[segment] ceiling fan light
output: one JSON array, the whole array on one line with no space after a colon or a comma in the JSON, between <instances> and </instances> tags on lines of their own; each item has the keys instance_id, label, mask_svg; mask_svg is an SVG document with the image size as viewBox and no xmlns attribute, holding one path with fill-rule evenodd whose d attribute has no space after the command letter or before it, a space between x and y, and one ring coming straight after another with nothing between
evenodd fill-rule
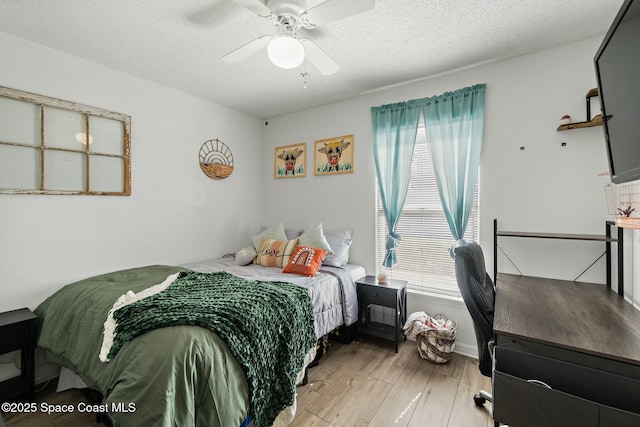
<instances>
[{"instance_id":1,"label":"ceiling fan light","mask_svg":"<svg viewBox=\"0 0 640 427\"><path fill-rule=\"evenodd\" d=\"M288 35L280 35L272 39L267 46L268 57L273 64L281 68L288 69L296 68L302 64L305 56L305 49L301 42L295 38Z\"/></svg>"}]
</instances>

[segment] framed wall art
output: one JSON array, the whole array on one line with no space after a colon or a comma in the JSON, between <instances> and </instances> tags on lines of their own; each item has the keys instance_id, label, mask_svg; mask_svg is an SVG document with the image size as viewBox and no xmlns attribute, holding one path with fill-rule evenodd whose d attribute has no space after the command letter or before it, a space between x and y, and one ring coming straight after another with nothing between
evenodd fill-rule
<instances>
[{"instance_id":1,"label":"framed wall art","mask_svg":"<svg viewBox=\"0 0 640 427\"><path fill-rule=\"evenodd\" d=\"M274 152L274 178L281 178L306 177L306 143L300 143L285 146L275 147Z\"/></svg>"},{"instance_id":2,"label":"framed wall art","mask_svg":"<svg viewBox=\"0 0 640 427\"><path fill-rule=\"evenodd\" d=\"M354 145L353 134L343 136L320 140L315 141L314 146L314 175L327 175L347 173L353 173L354 165Z\"/></svg>"}]
</instances>

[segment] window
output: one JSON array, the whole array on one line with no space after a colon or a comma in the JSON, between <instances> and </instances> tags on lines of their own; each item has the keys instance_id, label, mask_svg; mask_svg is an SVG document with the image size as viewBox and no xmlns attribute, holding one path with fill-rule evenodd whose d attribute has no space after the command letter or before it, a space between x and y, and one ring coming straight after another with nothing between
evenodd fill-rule
<instances>
[{"instance_id":1,"label":"window","mask_svg":"<svg viewBox=\"0 0 640 427\"><path fill-rule=\"evenodd\" d=\"M23 194L71 194L130 195L130 116L8 88L0 87L0 193Z\"/></svg>"},{"instance_id":2,"label":"window","mask_svg":"<svg viewBox=\"0 0 640 427\"><path fill-rule=\"evenodd\" d=\"M398 261L392 268L387 268L382 265L386 251L385 245L388 231L376 183L376 262L379 272L386 273L389 277L407 280L409 291L426 294L436 294L454 298L460 298L455 275L454 264L449 251L454 242L440 200L424 127L422 124L418 129L411 169L411 176L405 204L396 230L401 237L400 243L396 250ZM473 207L464 239L478 241L478 189L477 184Z\"/></svg>"}]
</instances>

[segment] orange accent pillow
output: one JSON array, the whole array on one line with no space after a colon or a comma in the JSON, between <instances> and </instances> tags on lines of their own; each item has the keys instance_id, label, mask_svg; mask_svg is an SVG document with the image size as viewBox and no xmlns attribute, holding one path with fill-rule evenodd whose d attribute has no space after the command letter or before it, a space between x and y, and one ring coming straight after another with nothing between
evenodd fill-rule
<instances>
[{"instance_id":1,"label":"orange accent pillow","mask_svg":"<svg viewBox=\"0 0 640 427\"><path fill-rule=\"evenodd\" d=\"M294 250L288 263L284 268L283 273L293 273L311 277L316 276L322 262L329 252L323 249L301 246L297 246Z\"/></svg>"}]
</instances>

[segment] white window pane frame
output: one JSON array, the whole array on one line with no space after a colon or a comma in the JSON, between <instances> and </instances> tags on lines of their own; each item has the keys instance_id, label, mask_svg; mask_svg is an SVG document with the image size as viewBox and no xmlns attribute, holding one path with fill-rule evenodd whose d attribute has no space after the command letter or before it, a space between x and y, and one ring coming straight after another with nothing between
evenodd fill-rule
<instances>
[{"instance_id":1,"label":"white window pane frame","mask_svg":"<svg viewBox=\"0 0 640 427\"><path fill-rule=\"evenodd\" d=\"M432 164L424 124L418 130L414 152L409 187L404 207L397 226L397 232L401 237L400 243L396 250L398 261L392 268L387 268L382 265L386 251L385 247L388 231L376 181L376 263L379 273L384 273L393 278L407 280L409 292L438 296L455 299L461 299L456 280L453 260L448 252L454 243L439 197L436 179ZM464 239L477 242L479 236L478 189L477 184L475 193L473 206Z\"/></svg>"},{"instance_id":2,"label":"white window pane frame","mask_svg":"<svg viewBox=\"0 0 640 427\"><path fill-rule=\"evenodd\" d=\"M130 116L98 108L0 86L0 166L4 166L0 178L0 193L17 194L101 195L129 196L131 191L130 136Z\"/></svg>"}]
</instances>

